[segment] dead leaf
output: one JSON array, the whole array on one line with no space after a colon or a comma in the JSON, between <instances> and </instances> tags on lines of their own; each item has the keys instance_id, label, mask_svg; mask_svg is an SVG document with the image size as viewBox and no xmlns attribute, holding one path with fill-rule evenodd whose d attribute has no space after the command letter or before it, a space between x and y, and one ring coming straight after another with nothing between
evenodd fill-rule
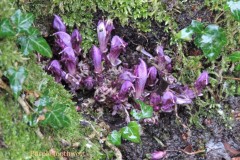
<instances>
[{"instance_id":1,"label":"dead leaf","mask_svg":"<svg viewBox=\"0 0 240 160\"><path fill-rule=\"evenodd\" d=\"M231 156L235 156L240 154L240 151L237 150L233 148L226 142L224 143L223 143L225 148L230 154Z\"/></svg>"}]
</instances>

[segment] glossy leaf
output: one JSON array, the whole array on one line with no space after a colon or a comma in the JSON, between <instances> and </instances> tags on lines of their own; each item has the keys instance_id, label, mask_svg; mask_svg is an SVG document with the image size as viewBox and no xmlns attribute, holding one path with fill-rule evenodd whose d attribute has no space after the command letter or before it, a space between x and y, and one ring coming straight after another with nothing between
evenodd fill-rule
<instances>
[{"instance_id":1,"label":"glossy leaf","mask_svg":"<svg viewBox=\"0 0 240 160\"><path fill-rule=\"evenodd\" d=\"M64 112L66 108L67 107L61 104L57 104L53 106L52 105L52 109L49 105L47 108L47 113L45 114L45 118L42 122L42 124L49 125L54 128L60 128L65 127L70 125L70 120L64 113Z\"/></svg>"},{"instance_id":2,"label":"glossy leaf","mask_svg":"<svg viewBox=\"0 0 240 160\"><path fill-rule=\"evenodd\" d=\"M216 59L219 55L223 47L226 45L227 41L225 32L219 26L215 25L208 25L204 31L201 35L196 37L195 40L195 44L200 48L201 48L205 56L211 60L212 60Z\"/></svg>"},{"instance_id":3,"label":"glossy leaf","mask_svg":"<svg viewBox=\"0 0 240 160\"><path fill-rule=\"evenodd\" d=\"M115 130L113 131L112 131L110 135L108 137L108 141L110 141L110 143L115 144L113 145L120 146L121 144L121 133Z\"/></svg>"},{"instance_id":4,"label":"glossy leaf","mask_svg":"<svg viewBox=\"0 0 240 160\"><path fill-rule=\"evenodd\" d=\"M50 106L52 103L49 97L47 96L43 96L45 97L42 97L36 101L35 101L34 105L37 107L35 111L40 112L42 111L44 107Z\"/></svg>"},{"instance_id":5,"label":"glossy leaf","mask_svg":"<svg viewBox=\"0 0 240 160\"><path fill-rule=\"evenodd\" d=\"M234 18L238 21L240 21L240 1L235 1L237 2L232 1L228 1L230 2L227 2L227 4L231 11Z\"/></svg>"},{"instance_id":6,"label":"glossy leaf","mask_svg":"<svg viewBox=\"0 0 240 160\"><path fill-rule=\"evenodd\" d=\"M18 32L27 31L28 31L28 30L31 26L34 20L34 18L33 14L27 13L22 13L21 10L17 10L12 16L11 19L13 24L15 24L18 31Z\"/></svg>"},{"instance_id":7,"label":"glossy leaf","mask_svg":"<svg viewBox=\"0 0 240 160\"><path fill-rule=\"evenodd\" d=\"M4 20L0 21L0 37L5 37L12 36L16 34L15 31L12 26L9 20L7 19L2 19Z\"/></svg>"},{"instance_id":8,"label":"glossy leaf","mask_svg":"<svg viewBox=\"0 0 240 160\"><path fill-rule=\"evenodd\" d=\"M238 62L239 61L240 63L240 51L235 51L237 52L233 52L230 56L229 54L229 59L234 62Z\"/></svg>"},{"instance_id":9,"label":"glossy leaf","mask_svg":"<svg viewBox=\"0 0 240 160\"><path fill-rule=\"evenodd\" d=\"M179 39L186 40L187 41L191 41L192 40L192 36L194 33L192 29L190 28L192 27L187 27L181 30L181 31L177 33L176 38Z\"/></svg>"},{"instance_id":10,"label":"glossy leaf","mask_svg":"<svg viewBox=\"0 0 240 160\"><path fill-rule=\"evenodd\" d=\"M240 71L240 64L238 64L235 68L236 71Z\"/></svg>"},{"instance_id":11,"label":"glossy leaf","mask_svg":"<svg viewBox=\"0 0 240 160\"><path fill-rule=\"evenodd\" d=\"M136 101L140 106L141 111L139 112L134 109L131 111L131 115L137 120L139 120L145 118L151 118L153 114L153 107L149 105L148 105L143 102L139 100L136 100Z\"/></svg>"},{"instance_id":12,"label":"glossy leaf","mask_svg":"<svg viewBox=\"0 0 240 160\"><path fill-rule=\"evenodd\" d=\"M123 138L132 142L136 143L140 143L141 139L140 138L140 128L138 123L134 121L132 121L128 123L128 126L124 127L121 129L122 137Z\"/></svg>"},{"instance_id":13,"label":"glossy leaf","mask_svg":"<svg viewBox=\"0 0 240 160\"><path fill-rule=\"evenodd\" d=\"M19 44L21 45L21 49L24 55L28 55L30 53L35 50L36 51L40 53L42 55L48 57L52 57L52 52L50 47L45 39L41 37L36 37L38 36L34 35L37 31L33 31L32 33L33 35L26 37L27 36L22 36L18 38Z\"/></svg>"},{"instance_id":14,"label":"glossy leaf","mask_svg":"<svg viewBox=\"0 0 240 160\"><path fill-rule=\"evenodd\" d=\"M201 22L194 20L192 20L191 25L191 29L192 29L194 33L199 34L201 34L202 30L203 32L204 26Z\"/></svg>"},{"instance_id":15,"label":"glossy leaf","mask_svg":"<svg viewBox=\"0 0 240 160\"><path fill-rule=\"evenodd\" d=\"M21 67L17 70L16 70L12 68L8 69L7 71L7 75L6 75L9 80L10 84L10 87L12 90L15 98L19 98L17 97L19 96L21 91L22 91L22 86L24 81L27 76L27 71L23 68L25 67Z\"/></svg>"}]
</instances>

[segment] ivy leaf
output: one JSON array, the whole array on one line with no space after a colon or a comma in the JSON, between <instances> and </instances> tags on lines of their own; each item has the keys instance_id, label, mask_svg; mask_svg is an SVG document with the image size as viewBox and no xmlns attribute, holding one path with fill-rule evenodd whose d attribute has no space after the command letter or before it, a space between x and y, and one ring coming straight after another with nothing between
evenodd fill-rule
<instances>
[{"instance_id":1,"label":"ivy leaf","mask_svg":"<svg viewBox=\"0 0 240 160\"><path fill-rule=\"evenodd\" d=\"M234 18L238 21L240 21L240 1L235 1L237 2L232 1L228 1L227 4L231 11Z\"/></svg>"},{"instance_id":2,"label":"ivy leaf","mask_svg":"<svg viewBox=\"0 0 240 160\"><path fill-rule=\"evenodd\" d=\"M132 121L128 123L128 126L122 128L120 131L122 134L122 138L123 138L132 142L136 143L140 143L141 139L140 138L140 129L139 125L136 121Z\"/></svg>"},{"instance_id":3,"label":"ivy leaf","mask_svg":"<svg viewBox=\"0 0 240 160\"><path fill-rule=\"evenodd\" d=\"M140 106L141 112L138 112L134 109L132 110L131 115L137 120L139 120L145 118L151 118L153 114L153 107L149 105L148 105L143 102L139 100L135 100Z\"/></svg>"},{"instance_id":4,"label":"ivy leaf","mask_svg":"<svg viewBox=\"0 0 240 160\"><path fill-rule=\"evenodd\" d=\"M16 34L15 31L12 26L9 20L8 19L4 19L0 21L0 37L7 37L12 36Z\"/></svg>"},{"instance_id":5,"label":"ivy leaf","mask_svg":"<svg viewBox=\"0 0 240 160\"><path fill-rule=\"evenodd\" d=\"M195 32L193 33L201 34L204 29L204 27L203 23L200 22L195 20L192 20L191 25L191 29Z\"/></svg>"},{"instance_id":6,"label":"ivy leaf","mask_svg":"<svg viewBox=\"0 0 240 160\"><path fill-rule=\"evenodd\" d=\"M27 76L27 73L25 69L21 66L18 70L12 69L14 68L9 68L6 75L9 80L10 84L10 87L12 90L15 98L19 98L17 97L19 96L21 91L22 91L22 86L24 81Z\"/></svg>"},{"instance_id":7,"label":"ivy leaf","mask_svg":"<svg viewBox=\"0 0 240 160\"><path fill-rule=\"evenodd\" d=\"M21 45L21 49L24 55L28 55L30 53L35 50L36 51L40 53L42 55L51 58L52 56L52 52L50 47L45 39L41 37L37 37L35 34L37 33L36 29L35 31L32 31L32 35L28 36L22 36L18 38L19 44Z\"/></svg>"},{"instance_id":8,"label":"ivy leaf","mask_svg":"<svg viewBox=\"0 0 240 160\"><path fill-rule=\"evenodd\" d=\"M69 118L64 114L64 112L66 108L67 107L61 104L57 104L53 106L52 107L51 109L48 105L47 110L48 110L46 114L45 113L45 118L41 123L45 125L49 125L54 128L62 128L70 125L70 123L71 123Z\"/></svg>"},{"instance_id":9,"label":"ivy leaf","mask_svg":"<svg viewBox=\"0 0 240 160\"><path fill-rule=\"evenodd\" d=\"M38 112L42 112L43 108L51 105L52 103L52 102L48 96L44 96L42 97L36 101L35 101L34 105L37 107L35 111Z\"/></svg>"},{"instance_id":10,"label":"ivy leaf","mask_svg":"<svg viewBox=\"0 0 240 160\"><path fill-rule=\"evenodd\" d=\"M181 30L181 31L176 34L176 38L179 39L186 40L187 41L191 41L192 40L192 36L194 33L192 29L190 28L192 27L187 27Z\"/></svg>"},{"instance_id":11,"label":"ivy leaf","mask_svg":"<svg viewBox=\"0 0 240 160\"><path fill-rule=\"evenodd\" d=\"M112 131L110 135L108 137L108 141L110 141L110 143L115 144L113 145L120 146L121 144L121 133L115 130L113 131Z\"/></svg>"},{"instance_id":12,"label":"ivy leaf","mask_svg":"<svg viewBox=\"0 0 240 160\"><path fill-rule=\"evenodd\" d=\"M28 30L31 26L34 20L34 18L33 14L29 13L23 14L25 13L20 12L22 11L18 9L11 17L11 19L12 23L16 25L18 32L27 31L28 31Z\"/></svg>"},{"instance_id":13,"label":"ivy leaf","mask_svg":"<svg viewBox=\"0 0 240 160\"><path fill-rule=\"evenodd\" d=\"M195 40L195 44L200 48L201 48L205 56L211 60L212 60L216 59L219 55L223 47L226 45L227 41L225 32L219 26L215 25L208 25L201 35L196 37Z\"/></svg>"},{"instance_id":14,"label":"ivy leaf","mask_svg":"<svg viewBox=\"0 0 240 160\"><path fill-rule=\"evenodd\" d=\"M237 52L233 52L230 56L229 54L229 58L232 62L236 62L240 61L240 51L235 51Z\"/></svg>"},{"instance_id":15,"label":"ivy leaf","mask_svg":"<svg viewBox=\"0 0 240 160\"><path fill-rule=\"evenodd\" d=\"M240 64L238 64L235 68L236 71L240 71Z\"/></svg>"}]
</instances>

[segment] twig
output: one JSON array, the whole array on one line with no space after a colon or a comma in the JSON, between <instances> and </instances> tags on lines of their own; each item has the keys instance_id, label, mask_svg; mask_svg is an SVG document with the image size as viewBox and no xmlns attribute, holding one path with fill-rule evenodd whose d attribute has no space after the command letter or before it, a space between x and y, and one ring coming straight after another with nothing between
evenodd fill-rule
<instances>
[{"instance_id":1,"label":"twig","mask_svg":"<svg viewBox=\"0 0 240 160\"><path fill-rule=\"evenodd\" d=\"M230 79L240 81L240 78L230 77L222 77L225 79Z\"/></svg>"},{"instance_id":2,"label":"twig","mask_svg":"<svg viewBox=\"0 0 240 160\"><path fill-rule=\"evenodd\" d=\"M205 152L205 150L200 150L193 152L189 152L185 151L182 149L178 150L181 151L186 154L189 155L193 155Z\"/></svg>"}]
</instances>

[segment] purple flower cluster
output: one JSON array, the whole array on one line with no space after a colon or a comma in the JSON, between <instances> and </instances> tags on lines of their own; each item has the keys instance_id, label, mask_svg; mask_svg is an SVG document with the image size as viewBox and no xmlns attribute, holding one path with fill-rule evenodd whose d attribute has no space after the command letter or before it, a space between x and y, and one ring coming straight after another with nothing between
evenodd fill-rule
<instances>
[{"instance_id":1,"label":"purple flower cluster","mask_svg":"<svg viewBox=\"0 0 240 160\"><path fill-rule=\"evenodd\" d=\"M128 44L121 38L115 34L111 40L111 31L115 29L112 20L100 20L97 27L97 31L99 46L93 45L90 51L89 57L83 57L81 54L81 46L82 38L78 30L76 28L70 36L66 31L66 27L59 16L55 15L53 27L57 32L54 34L56 43L60 56L59 60L52 60L47 69L55 78L57 82L65 81L73 93L80 89L92 90L94 93L94 100L101 104L106 104L113 107L113 114L115 114L119 111L123 111L128 116L128 110L134 107L137 108L138 106L129 102L130 98L139 99L152 106L155 112L161 111L166 112L171 112L176 104L190 104L194 98L201 95L203 90L209 82L208 73L203 71L192 87L181 85L171 73L172 71L172 67L171 58L165 54L162 46L157 46L155 50L157 56L154 56L149 53L141 46L136 49L149 58L155 65L152 63L147 63L143 59L139 59L139 63L134 66L127 68L121 65L122 62L119 57L121 53L124 53ZM165 91L159 93L158 84L163 81L168 84Z\"/></svg>"}]
</instances>

